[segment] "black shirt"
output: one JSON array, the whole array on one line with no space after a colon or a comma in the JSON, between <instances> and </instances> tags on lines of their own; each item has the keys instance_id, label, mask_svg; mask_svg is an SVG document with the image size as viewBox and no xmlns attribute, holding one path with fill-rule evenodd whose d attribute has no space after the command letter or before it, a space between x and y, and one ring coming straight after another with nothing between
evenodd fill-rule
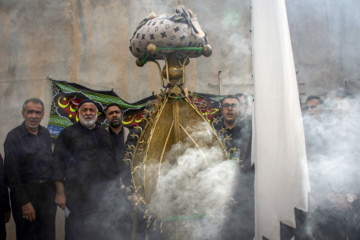
<instances>
[{"instance_id":1,"label":"black shirt","mask_svg":"<svg viewBox=\"0 0 360 240\"><path fill-rule=\"evenodd\" d=\"M222 118L218 123L213 125L223 143L225 142L225 146L230 156L230 159L239 159L240 174L237 176L237 180L233 187L233 198L239 203L231 210L231 214L226 219L222 230L221 231L221 239L253 239L255 230L254 199L254 183L255 171L254 166L251 165L251 156L252 120L250 116L241 121L237 120L236 124L232 129L226 128ZM235 223L237 227L233 227ZM230 149L236 149L235 151Z\"/></svg>"},{"instance_id":2,"label":"black shirt","mask_svg":"<svg viewBox=\"0 0 360 240\"><path fill-rule=\"evenodd\" d=\"M252 136L251 123L251 117L248 117L241 121L238 120L236 124L232 129L226 128L222 117L219 122L214 124L214 127L217 133L224 144L229 154L231 159L236 158L240 160L239 164L243 172L250 171L252 169L251 164L251 140Z\"/></svg>"},{"instance_id":3,"label":"black shirt","mask_svg":"<svg viewBox=\"0 0 360 240\"><path fill-rule=\"evenodd\" d=\"M3 163L3 159L1 155L0 156L0 202L1 210L0 212L2 213L10 211L9 199L8 190L5 181ZM1 217L3 217L2 215Z\"/></svg>"},{"instance_id":4,"label":"black shirt","mask_svg":"<svg viewBox=\"0 0 360 240\"><path fill-rule=\"evenodd\" d=\"M77 123L63 130L57 138L53 155L56 166L55 172L56 180L73 180L87 184L93 182L99 182L113 179L118 174L115 163L115 155L112 140L108 132L102 127L96 126L91 130L83 126L79 123Z\"/></svg>"},{"instance_id":5,"label":"black shirt","mask_svg":"<svg viewBox=\"0 0 360 240\"><path fill-rule=\"evenodd\" d=\"M30 201L22 186L25 183L37 183L45 181L52 180L53 174L53 167L51 147L51 138L47 129L39 125L37 136L31 133L27 130L24 121L23 124L10 131L7 136L4 144L5 156L5 173L7 177L9 187L11 191L12 197L20 206L24 205Z\"/></svg>"},{"instance_id":6,"label":"black shirt","mask_svg":"<svg viewBox=\"0 0 360 240\"><path fill-rule=\"evenodd\" d=\"M111 127L109 127L109 132L113 142L115 149L116 161L116 165L119 170L123 168L124 163L123 159L125 151L124 132L124 126L122 130L122 131L117 134L112 131Z\"/></svg>"}]
</instances>

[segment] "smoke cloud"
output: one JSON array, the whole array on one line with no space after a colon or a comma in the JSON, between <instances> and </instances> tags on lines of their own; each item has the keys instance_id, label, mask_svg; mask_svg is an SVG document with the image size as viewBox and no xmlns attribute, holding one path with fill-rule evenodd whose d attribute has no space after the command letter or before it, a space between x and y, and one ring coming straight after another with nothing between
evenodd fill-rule
<instances>
[{"instance_id":1,"label":"smoke cloud","mask_svg":"<svg viewBox=\"0 0 360 240\"><path fill-rule=\"evenodd\" d=\"M341 89L340 90L332 92L322 106L324 112L319 116L313 117L305 114L304 119L305 132L307 148L308 165L311 188L309 211L306 227L307 234L316 237L322 237L315 234L320 234L324 237L333 235L341 237L341 232L345 231L344 235L355 233L359 227L359 199L360 195L359 186L360 180L358 176L360 150L358 145L360 134L358 98L347 90Z\"/></svg>"},{"instance_id":2,"label":"smoke cloud","mask_svg":"<svg viewBox=\"0 0 360 240\"><path fill-rule=\"evenodd\" d=\"M236 163L229 160L224 162L222 150L211 146L200 151L194 146L189 148L190 142L180 142L173 145L171 149L166 155L160 169L161 174L158 178L148 206L151 211L163 221L165 234L166 236L166 228L177 220L186 220L181 222L185 225L182 227L188 229L190 234L194 236L198 239L215 239L221 228L225 211L231 203L230 200L235 179L237 172ZM153 174L158 174L160 165L156 164L145 167ZM195 139L200 139L205 136L210 136L199 131L192 137ZM182 153L177 158L177 162L172 164L172 156L177 156L179 153L179 148Z\"/></svg>"}]
</instances>

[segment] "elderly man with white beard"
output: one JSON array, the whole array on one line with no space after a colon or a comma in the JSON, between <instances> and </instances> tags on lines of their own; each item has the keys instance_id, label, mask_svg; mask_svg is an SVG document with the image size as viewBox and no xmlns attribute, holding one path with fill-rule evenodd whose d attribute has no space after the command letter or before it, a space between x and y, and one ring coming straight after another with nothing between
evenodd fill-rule
<instances>
[{"instance_id":1,"label":"elderly man with white beard","mask_svg":"<svg viewBox=\"0 0 360 240\"><path fill-rule=\"evenodd\" d=\"M56 193L55 201L57 205L66 211L67 216L65 224L65 235L67 240L90 239L114 239L117 237L111 223L116 220L111 218L115 209L114 199L110 197L116 195L113 191L120 191L120 187L114 187L118 182L114 147L109 133L102 127L96 124L98 110L95 104L92 100L87 99L80 102L78 109L79 115L79 122L63 130L60 134L56 141L53 156L55 163Z\"/></svg>"}]
</instances>

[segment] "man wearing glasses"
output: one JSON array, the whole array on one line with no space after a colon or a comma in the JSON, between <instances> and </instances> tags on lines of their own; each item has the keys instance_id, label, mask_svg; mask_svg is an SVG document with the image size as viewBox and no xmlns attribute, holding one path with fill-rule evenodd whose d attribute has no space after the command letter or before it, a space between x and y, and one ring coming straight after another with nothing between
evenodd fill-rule
<instances>
[{"instance_id":1,"label":"man wearing glasses","mask_svg":"<svg viewBox=\"0 0 360 240\"><path fill-rule=\"evenodd\" d=\"M233 198L237 201L237 205L232 210L230 215L225 220L221 233L221 239L253 239L254 235L254 168L251 164L251 117L247 116L247 99L245 95L241 94L239 95L229 95L223 98L221 102L221 109L222 117L215 123L214 121L214 127L225 146L231 160L238 162L239 174L234 185L233 194Z\"/></svg>"},{"instance_id":2,"label":"man wearing glasses","mask_svg":"<svg viewBox=\"0 0 360 240\"><path fill-rule=\"evenodd\" d=\"M223 98L221 102L221 111L222 115L218 121L214 123L214 127L219 136L221 137L226 148L231 158L239 158L240 162L240 167L243 167L245 163L243 160L248 159L250 160L251 151L251 117L247 115L247 97L242 94L238 95L229 95ZM230 151L230 149L234 149L234 147L237 149L234 153L234 150Z\"/></svg>"},{"instance_id":3,"label":"man wearing glasses","mask_svg":"<svg viewBox=\"0 0 360 240\"><path fill-rule=\"evenodd\" d=\"M304 111L306 115L308 115L312 117L319 118L323 110L322 106L323 102L321 98L317 96L311 95L306 99Z\"/></svg>"}]
</instances>

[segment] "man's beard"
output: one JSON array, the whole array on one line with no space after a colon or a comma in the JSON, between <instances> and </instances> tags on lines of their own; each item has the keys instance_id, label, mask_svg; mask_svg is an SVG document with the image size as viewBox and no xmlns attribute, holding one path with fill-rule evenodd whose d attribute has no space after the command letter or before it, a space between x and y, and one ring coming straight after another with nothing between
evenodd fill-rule
<instances>
[{"instance_id":1,"label":"man's beard","mask_svg":"<svg viewBox=\"0 0 360 240\"><path fill-rule=\"evenodd\" d=\"M93 127L96 121L96 119L94 118L90 120L86 120L86 119L82 117L83 116L79 114L79 120L80 122L84 127L89 128Z\"/></svg>"},{"instance_id":2,"label":"man's beard","mask_svg":"<svg viewBox=\"0 0 360 240\"><path fill-rule=\"evenodd\" d=\"M111 127L116 129L117 128L121 126L122 124L122 118L117 118L118 121L116 122L112 121L114 120L113 118L111 122L110 120L110 125Z\"/></svg>"}]
</instances>

